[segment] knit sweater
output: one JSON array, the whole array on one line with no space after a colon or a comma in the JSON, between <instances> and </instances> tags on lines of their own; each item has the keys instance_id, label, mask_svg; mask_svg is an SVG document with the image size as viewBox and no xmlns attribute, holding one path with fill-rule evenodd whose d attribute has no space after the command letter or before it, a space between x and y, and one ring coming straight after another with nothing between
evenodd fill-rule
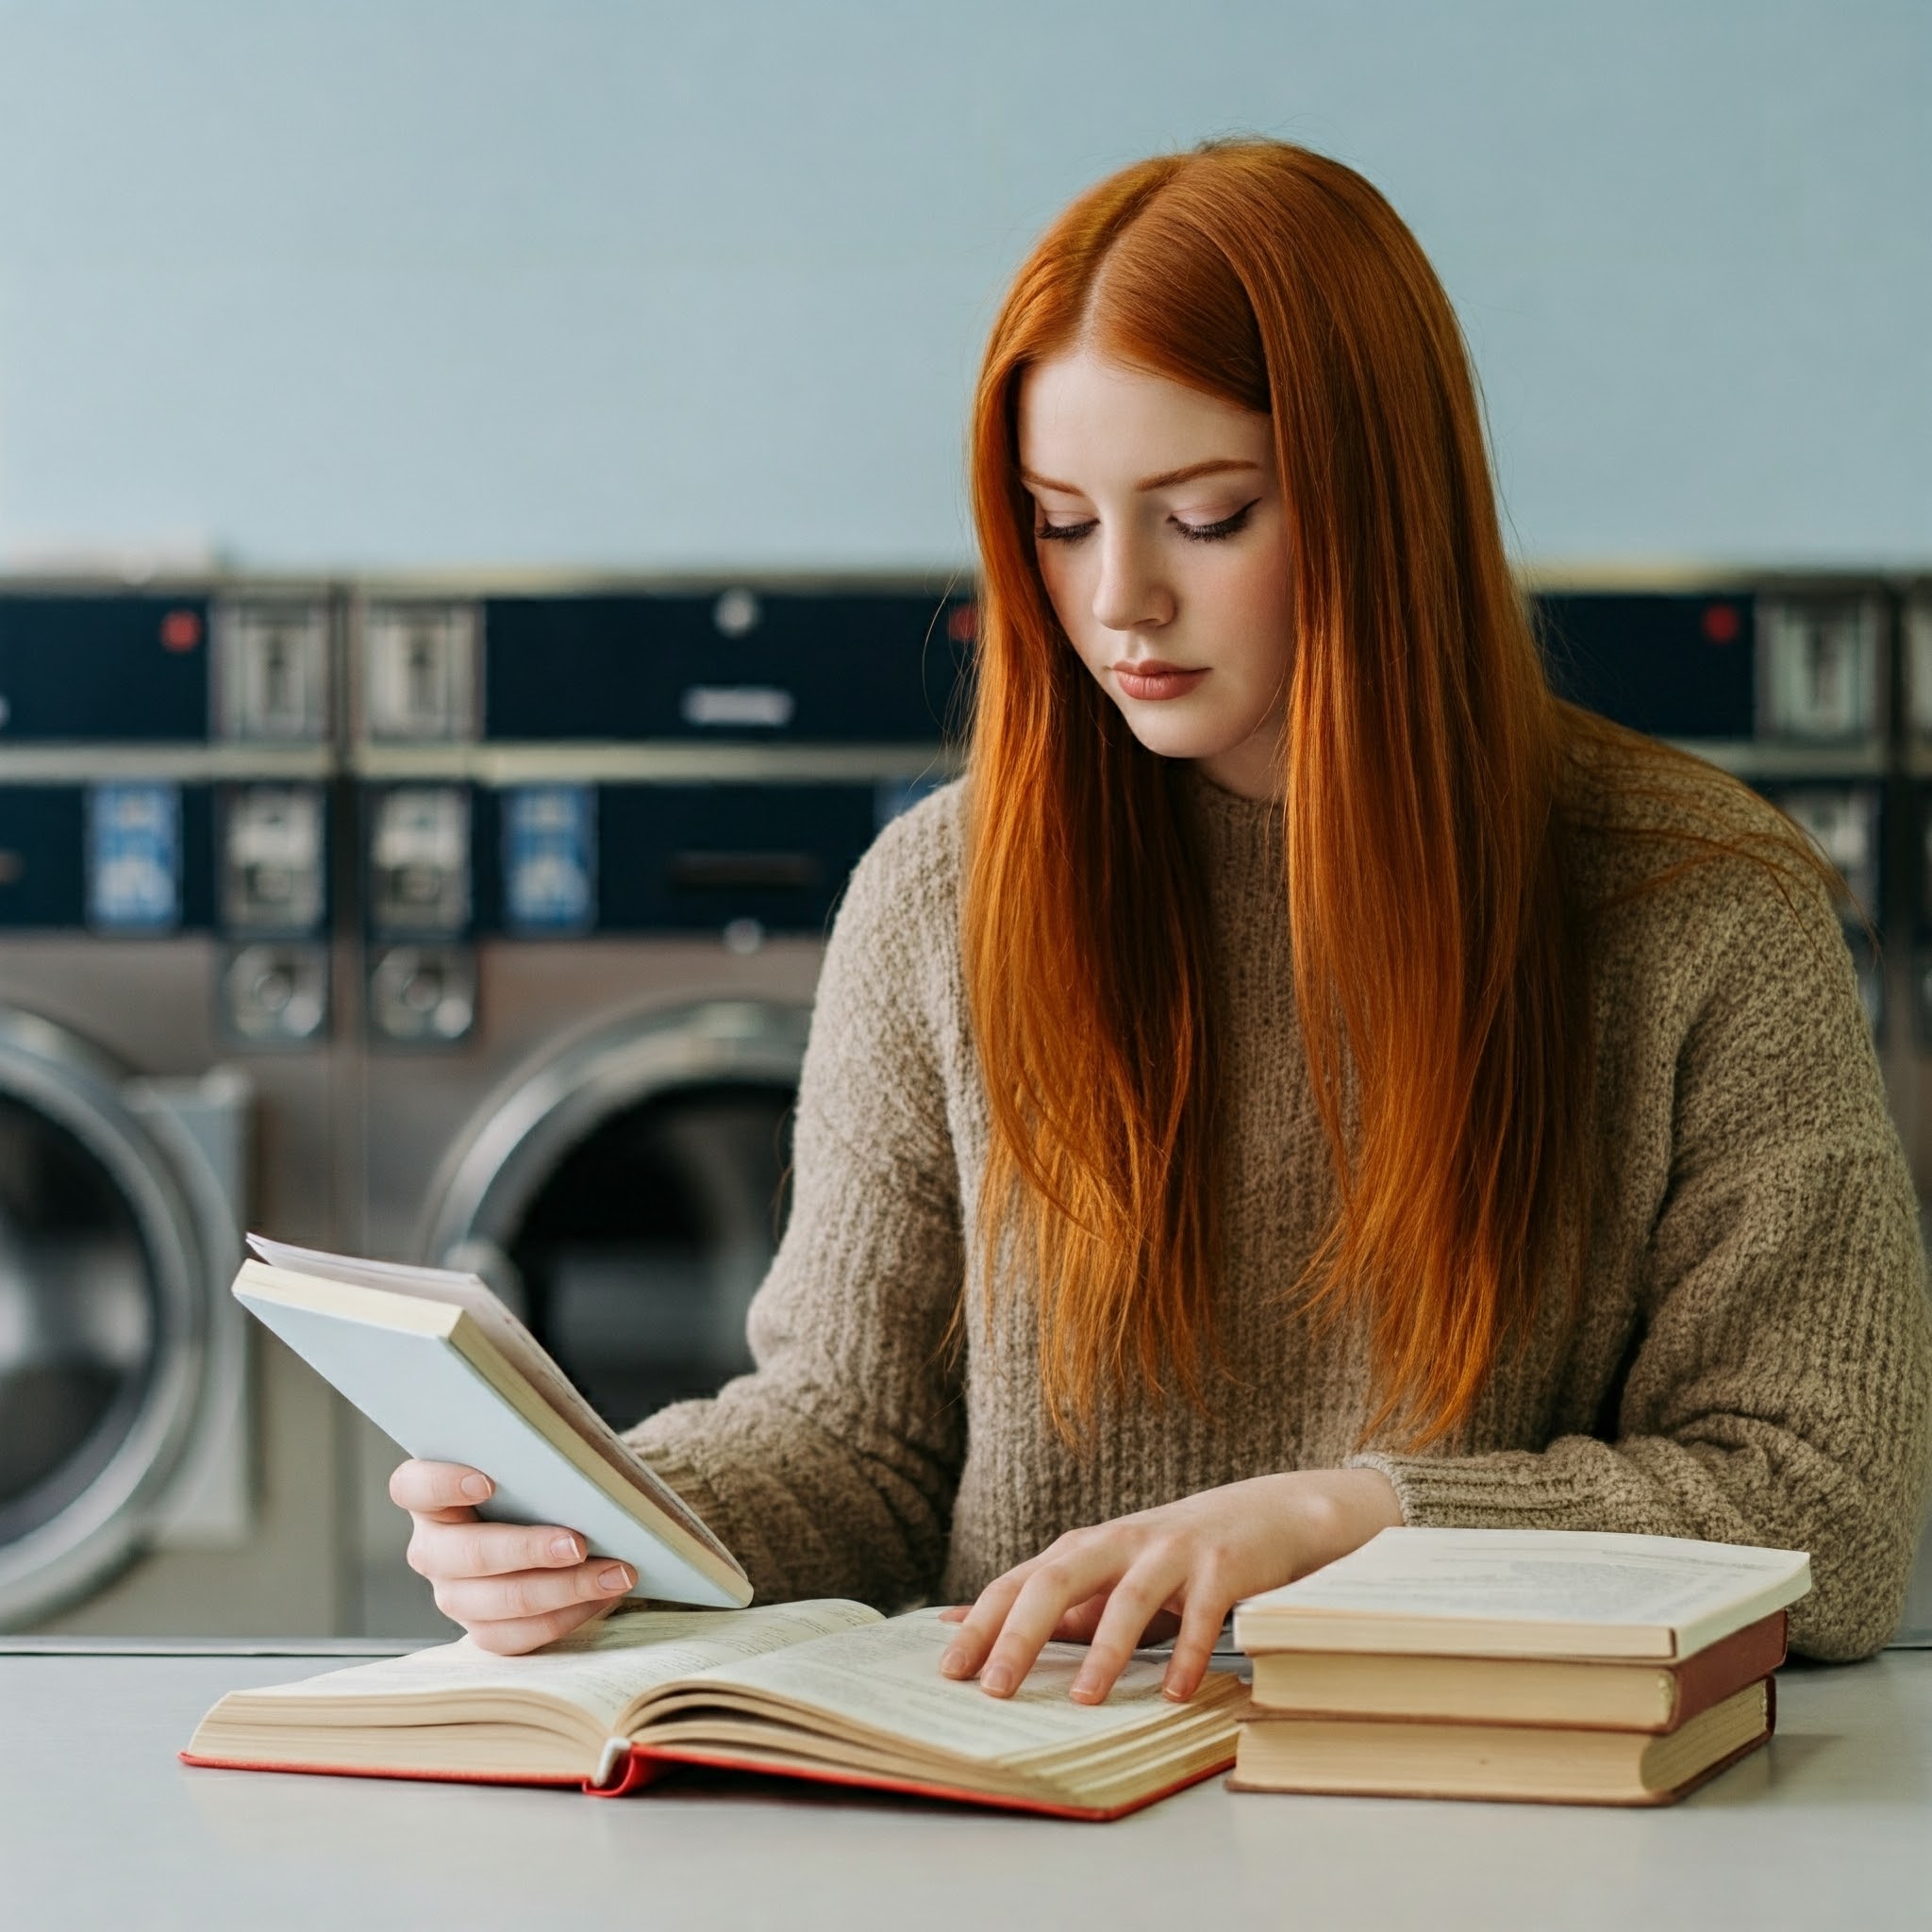
<instances>
[{"instance_id":1,"label":"knit sweater","mask_svg":"<svg viewBox=\"0 0 1932 1932\"><path fill-rule=\"evenodd\" d=\"M1576 1320L1550 1294L1524 1349L1503 1356L1466 1424L1423 1454L1361 1435L1374 1406L1366 1343L1356 1326L1316 1326L1287 1294L1335 1207L1327 1146L1317 1120L1293 1002L1279 808L1223 792L1185 766L1178 793L1208 891L1224 1079L1224 1272L1215 1303L1232 1374L1212 1387L1206 1409L1130 1395L1103 1401L1089 1440L1070 1447L1046 1416L1025 1284L1008 1284L1010 1315L990 1324L976 1293L966 1298L963 1345L948 1331L969 1278L990 1124L968 1018L958 936L965 787L949 786L889 825L853 874L828 943L799 1089L791 1221L749 1317L755 1373L645 1421L631 1438L736 1551L763 1600L838 1593L879 1603L962 1600L1066 1531L1265 1473L1366 1463L1387 1474L1408 1524L1625 1531L1807 1549L1815 1586L1790 1614L1792 1646L1824 1658L1853 1658L1884 1643L1902 1608L1924 1480L1932 1360L1913 1197L1835 914L1823 889L1777 883L1742 859L1702 864L1598 920L1592 943L1597 1060L1594 1129L1598 1180ZM1571 780L1583 819L1574 858L1588 899L1601 902L1675 854L1631 829L1711 824L1749 834L1775 821L1714 773L1690 801L1634 803L1601 753Z\"/></svg>"}]
</instances>

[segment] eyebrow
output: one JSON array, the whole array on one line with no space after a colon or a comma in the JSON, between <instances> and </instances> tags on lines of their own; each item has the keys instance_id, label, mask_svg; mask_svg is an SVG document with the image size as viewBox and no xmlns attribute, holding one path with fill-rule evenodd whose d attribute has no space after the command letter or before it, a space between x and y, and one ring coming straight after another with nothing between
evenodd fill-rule
<instances>
[{"instance_id":1,"label":"eyebrow","mask_svg":"<svg viewBox=\"0 0 1932 1932\"><path fill-rule=\"evenodd\" d=\"M1135 487L1139 492L1170 487L1206 475L1241 471L1258 471L1261 466L1252 460L1226 458L1212 458L1141 479ZM1019 472L1022 481L1030 487L1057 491L1069 494L1083 494L1077 487L1038 475L1022 466Z\"/></svg>"}]
</instances>

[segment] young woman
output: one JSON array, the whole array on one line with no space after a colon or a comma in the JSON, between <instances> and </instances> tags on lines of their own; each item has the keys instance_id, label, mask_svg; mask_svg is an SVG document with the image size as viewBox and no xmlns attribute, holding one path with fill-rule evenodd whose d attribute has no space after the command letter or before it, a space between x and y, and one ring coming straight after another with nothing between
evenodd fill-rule
<instances>
[{"instance_id":1,"label":"young woman","mask_svg":"<svg viewBox=\"0 0 1932 1932\"><path fill-rule=\"evenodd\" d=\"M978 687L968 775L890 826L855 874L831 937L798 1100L792 1218L750 1321L757 1373L644 1422L634 1440L743 1559L760 1595L969 1603L944 1669L1008 1695L1049 1637L1091 1640L1074 1695L1101 1699L1146 1629L1179 1622L1167 1690L1191 1694L1229 1607L1401 1524L1632 1530L1807 1548L1817 1580L1790 1619L1798 1649L1845 1659L1883 1643L1903 1603L1927 1443L1928 1341L1913 1201L1826 882L1788 824L1728 779L1557 703L1504 555L1472 380L1452 310L1417 244L1375 190L1342 166L1290 145L1249 141L1132 166L1075 202L1023 267L994 327L974 411L973 484L983 566ZM526 1650L582 1622L632 1582L568 1532L475 1522L487 1474L412 1461L392 1481L441 1607L492 1650Z\"/></svg>"}]
</instances>

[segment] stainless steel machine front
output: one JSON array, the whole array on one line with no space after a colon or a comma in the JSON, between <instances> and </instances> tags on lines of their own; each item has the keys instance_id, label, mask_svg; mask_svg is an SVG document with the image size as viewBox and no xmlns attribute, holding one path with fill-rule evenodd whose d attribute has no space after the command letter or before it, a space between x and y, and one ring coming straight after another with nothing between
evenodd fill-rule
<instances>
[{"instance_id":1,"label":"stainless steel machine front","mask_svg":"<svg viewBox=\"0 0 1932 1932\"><path fill-rule=\"evenodd\" d=\"M12 585L0 591L0 1627L92 1634L266 1635L333 1631L341 1618L336 1404L304 1368L247 1324L228 1294L244 1219L260 1212L321 1241L333 1236L326 864L334 601L317 587Z\"/></svg>"},{"instance_id":2,"label":"stainless steel machine front","mask_svg":"<svg viewBox=\"0 0 1932 1932\"><path fill-rule=\"evenodd\" d=\"M352 633L361 879L361 1242L372 1253L470 1267L495 1285L606 1417L621 1427L680 1397L708 1394L748 1365L744 1316L782 1230L792 1109L825 930L846 877L885 818L946 774L941 724L970 630L971 608L930 589L735 588L703 591L587 587L542 592L373 588L358 601ZM444 1627L401 1556L407 1525L385 1498L395 1448L370 1431L362 1442L361 1618L372 1631Z\"/></svg>"}]
</instances>

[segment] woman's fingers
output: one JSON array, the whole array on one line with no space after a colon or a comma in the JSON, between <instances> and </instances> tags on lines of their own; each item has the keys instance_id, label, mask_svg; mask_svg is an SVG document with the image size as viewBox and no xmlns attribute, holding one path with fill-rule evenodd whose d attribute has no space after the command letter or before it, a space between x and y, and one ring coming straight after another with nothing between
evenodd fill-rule
<instances>
[{"instance_id":1,"label":"woman's fingers","mask_svg":"<svg viewBox=\"0 0 1932 1932\"><path fill-rule=\"evenodd\" d=\"M499 1577L528 1571L568 1568L584 1562L589 1553L581 1535L557 1526L530 1526L482 1522L472 1517L448 1522L418 1514L408 1552L408 1565L433 1582L467 1578Z\"/></svg>"},{"instance_id":2,"label":"woman's fingers","mask_svg":"<svg viewBox=\"0 0 1932 1932\"><path fill-rule=\"evenodd\" d=\"M978 1671L1000 1630L1008 1611L1039 1558L995 1578L959 1616L960 1628L940 1661L941 1674L955 1678L969 1678Z\"/></svg>"},{"instance_id":3,"label":"woman's fingers","mask_svg":"<svg viewBox=\"0 0 1932 1932\"><path fill-rule=\"evenodd\" d=\"M541 1647L608 1610L636 1584L635 1571L616 1560L591 1558L583 1536L560 1526L485 1523L475 1507L495 1491L488 1474L465 1465L411 1458L391 1473L391 1498L410 1512L414 1525L406 1560L434 1585L437 1607L467 1628L472 1641L491 1653L512 1655Z\"/></svg>"},{"instance_id":4,"label":"woman's fingers","mask_svg":"<svg viewBox=\"0 0 1932 1932\"><path fill-rule=\"evenodd\" d=\"M1204 1588L1191 1585L1162 1685L1163 1695L1179 1702L1191 1697L1205 1677L1228 1610L1233 1607L1233 1598L1224 1591Z\"/></svg>"},{"instance_id":5,"label":"woman's fingers","mask_svg":"<svg viewBox=\"0 0 1932 1932\"><path fill-rule=\"evenodd\" d=\"M535 1650L608 1613L618 1599L611 1598L600 1603L580 1603L529 1619L478 1623L468 1629L469 1640L481 1649L496 1655L512 1656Z\"/></svg>"},{"instance_id":6,"label":"woman's fingers","mask_svg":"<svg viewBox=\"0 0 1932 1932\"><path fill-rule=\"evenodd\" d=\"M593 1605L623 1596L636 1582L635 1573L625 1564L607 1559L593 1559L564 1571L529 1571L508 1575L457 1577L438 1582L435 1591L436 1606L446 1615L470 1626L483 1623L513 1624L551 1616L555 1612L588 1603Z\"/></svg>"},{"instance_id":7,"label":"woman's fingers","mask_svg":"<svg viewBox=\"0 0 1932 1932\"><path fill-rule=\"evenodd\" d=\"M1091 1642L1107 1607L1108 1596L1102 1593L1066 1610L1054 1633L1054 1640L1083 1643Z\"/></svg>"},{"instance_id":8,"label":"woman's fingers","mask_svg":"<svg viewBox=\"0 0 1932 1932\"><path fill-rule=\"evenodd\" d=\"M1084 1660L1069 1694L1076 1702L1098 1703L1104 1700L1158 1613L1189 1583L1186 1557L1158 1546L1140 1557L1109 1592Z\"/></svg>"},{"instance_id":9,"label":"woman's fingers","mask_svg":"<svg viewBox=\"0 0 1932 1932\"><path fill-rule=\"evenodd\" d=\"M958 1650L969 1632L976 1641L991 1640L977 1671L981 1688L995 1697L1009 1696L1020 1686L1046 1642L1052 1639L1067 1611L1117 1583L1121 1561L1120 1551L1105 1540L1060 1555L1050 1553L1031 1566L1001 1612L988 1603L998 1584L976 1604L953 1649Z\"/></svg>"},{"instance_id":10,"label":"woman's fingers","mask_svg":"<svg viewBox=\"0 0 1932 1932\"><path fill-rule=\"evenodd\" d=\"M471 1507L485 1501L493 1493L494 1486L488 1474L465 1465L412 1459L401 1463L391 1475L390 1497L400 1507L412 1512Z\"/></svg>"}]
</instances>

